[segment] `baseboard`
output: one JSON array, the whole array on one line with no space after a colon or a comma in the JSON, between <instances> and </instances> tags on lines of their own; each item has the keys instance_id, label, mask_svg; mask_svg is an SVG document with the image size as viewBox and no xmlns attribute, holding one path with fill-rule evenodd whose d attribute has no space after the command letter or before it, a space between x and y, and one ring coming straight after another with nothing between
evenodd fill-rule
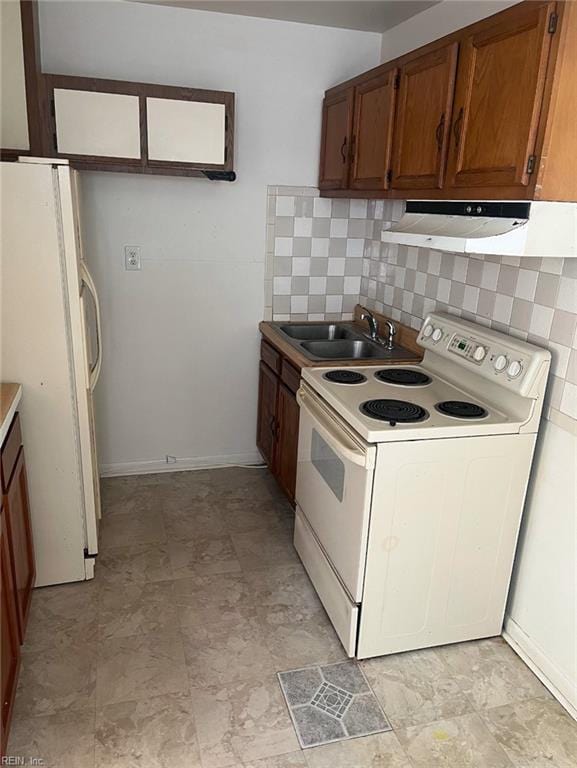
<instances>
[{"instance_id":1,"label":"baseboard","mask_svg":"<svg viewBox=\"0 0 577 768\"><path fill-rule=\"evenodd\" d=\"M543 651L519 626L512 618L506 616L502 635L506 641L548 689L552 694L574 719L577 720L577 683L570 681L547 657Z\"/></svg>"},{"instance_id":2,"label":"baseboard","mask_svg":"<svg viewBox=\"0 0 577 768\"><path fill-rule=\"evenodd\" d=\"M111 464L104 464L100 466L100 477L107 477L185 471L240 465L262 465L262 457L256 452L206 457L184 458L175 458L168 461L164 460L128 462Z\"/></svg>"}]
</instances>

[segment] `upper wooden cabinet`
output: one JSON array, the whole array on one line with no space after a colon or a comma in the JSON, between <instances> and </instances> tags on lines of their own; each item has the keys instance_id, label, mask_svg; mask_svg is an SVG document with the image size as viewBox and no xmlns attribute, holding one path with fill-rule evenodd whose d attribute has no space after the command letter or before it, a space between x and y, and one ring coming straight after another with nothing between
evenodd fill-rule
<instances>
[{"instance_id":1,"label":"upper wooden cabinet","mask_svg":"<svg viewBox=\"0 0 577 768\"><path fill-rule=\"evenodd\" d=\"M320 186L323 195L358 197L457 199L530 199L577 201L577 135L574 122L577 111L577 57L574 50L577 37L577 2L528 0L357 77L325 93L324 131L326 135L330 108L340 108L339 143L334 139L332 172L327 173L327 141L323 141ZM398 70L398 89L390 88L391 72ZM354 115L353 127L349 127L351 108Z\"/></svg>"},{"instance_id":2,"label":"upper wooden cabinet","mask_svg":"<svg viewBox=\"0 0 577 768\"><path fill-rule=\"evenodd\" d=\"M350 185L352 189L387 189L389 182L390 160L396 89L398 74L397 68L393 68L376 77L369 79L356 87L354 94L354 120L352 146L352 163Z\"/></svg>"},{"instance_id":3,"label":"upper wooden cabinet","mask_svg":"<svg viewBox=\"0 0 577 768\"><path fill-rule=\"evenodd\" d=\"M515 187L528 185L534 168L535 148L551 40L549 25L556 3L522 5L515 15L506 20L481 22L461 43L459 71L455 101L451 147L445 187Z\"/></svg>"},{"instance_id":4,"label":"upper wooden cabinet","mask_svg":"<svg viewBox=\"0 0 577 768\"><path fill-rule=\"evenodd\" d=\"M400 67L399 95L394 128L391 188L398 189L441 188L450 127L450 118L453 99L458 47L456 42L409 60Z\"/></svg>"},{"instance_id":5,"label":"upper wooden cabinet","mask_svg":"<svg viewBox=\"0 0 577 768\"><path fill-rule=\"evenodd\" d=\"M323 103L319 184L319 189L331 189L348 188L350 150L353 112L354 89L347 89L333 96L327 96Z\"/></svg>"}]
</instances>

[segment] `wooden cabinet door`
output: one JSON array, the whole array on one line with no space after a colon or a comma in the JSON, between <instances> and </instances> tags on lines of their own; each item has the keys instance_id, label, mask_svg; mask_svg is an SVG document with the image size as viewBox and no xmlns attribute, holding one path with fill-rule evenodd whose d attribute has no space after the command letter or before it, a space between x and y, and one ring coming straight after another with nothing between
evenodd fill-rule
<instances>
[{"instance_id":1,"label":"wooden cabinet door","mask_svg":"<svg viewBox=\"0 0 577 768\"><path fill-rule=\"evenodd\" d=\"M401 66L399 88L394 128L392 174L391 188L404 190L434 189L442 187L449 136L458 48L456 42L411 59Z\"/></svg>"},{"instance_id":2,"label":"wooden cabinet door","mask_svg":"<svg viewBox=\"0 0 577 768\"><path fill-rule=\"evenodd\" d=\"M5 514L12 560L14 584L16 599L16 609L20 630L20 640L23 642L35 578L35 565L30 518L25 466L24 461L24 452L22 448L5 497Z\"/></svg>"},{"instance_id":3,"label":"wooden cabinet door","mask_svg":"<svg viewBox=\"0 0 577 768\"><path fill-rule=\"evenodd\" d=\"M278 378L275 374L262 360L259 367L259 389L257 431L257 446L265 461L271 470L274 470L277 427L277 401L279 385Z\"/></svg>"},{"instance_id":4,"label":"wooden cabinet door","mask_svg":"<svg viewBox=\"0 0 577 768\"><path fill-rule=\"evenodd\" d=\"M354 189L364 189L379 190L388 188L388 172L390 168L390 162L395 101L395 83L398 70L394 68L377 77L373 78L356 87L354 105L353 152L350 187Z\"/></svg>"},{"instance_id":5,"label":"wooden cabinet door","mask_svg":"<svg viewBox=\"0 0 577 768\"><path fill-rule=\"evenodd\" d=\"M348 183L354 95L354 89L350 88L324 99L323 106L319 184L319 189L336 189L347 188Z\"/></svg>"},{"instance_id":6,"label":"wooden cabinet door","mask_svg":"<svg viewBox=\"0 0 577 768\"><path fill-rule=\"evenodd\" d=\"M8 734L17 685L20 662L20 642L11 565L5 509L4 507L1 514L0 549L0 635L1 677L0 681L2 710L0 721L0 754L5 756L8 738Z\"/></svg>"},{"instance_id":7,"label":"wooden cabinet door","mask_svg":"<svg viewBox=\"0 0 577 768\"><path fill-rule=\"evenodd\" d=\"M461 47L450 149L446 181L446 187L495 187L524 186L529 183L532 160L528 166L530 157L534 152L551 38L548 30L550 18L556 3L523 3L507 19L477 24L476 31L464 40Z\"/></svg>"},{"instance_id":8,"label":"wooden cabinet door","mask_svg":"<svg viewBox=\"0 0 577 768\"><path fill-rule=\"evenodd\" d=\"M299 408L295 396L282 382L279 387L278 400L278 419L279 423L278 450L276 465L277 480L292 503L294 503L296 482L299 424Z\"/></svg>"}]
</instances>

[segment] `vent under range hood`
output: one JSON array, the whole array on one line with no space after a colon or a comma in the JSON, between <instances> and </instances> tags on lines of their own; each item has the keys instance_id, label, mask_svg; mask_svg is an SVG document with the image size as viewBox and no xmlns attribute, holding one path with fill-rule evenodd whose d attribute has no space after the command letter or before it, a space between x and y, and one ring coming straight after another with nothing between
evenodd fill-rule
<instances>
[{"instance_id":1,"label":"vent under range hood","mask_svg":"<svg viewBox=\"0 0 577 768\"><path fill-rule=\"evenodd\" d=\"M405 211L401 219L382 232L382 241L392 243L470 254L536 257L577 257L577 203L552 202L440 201L407 201Z\"/></svg>"}]
</instances>

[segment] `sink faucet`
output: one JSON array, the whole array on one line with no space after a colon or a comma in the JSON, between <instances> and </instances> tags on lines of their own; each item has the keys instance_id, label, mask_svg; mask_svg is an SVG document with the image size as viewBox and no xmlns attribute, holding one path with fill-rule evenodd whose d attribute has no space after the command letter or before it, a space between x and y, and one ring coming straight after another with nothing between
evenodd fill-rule
<instances>
[{"instance_id":1,"label":"sink faucet","mask_svg":"<svg viewBox=\"0 0 577 768\"><path fill-rule=\"evenodd\" d=\"M362 320L366 320L369 327L369 331L368 335L371 340L385 346L387 350L392 350L394 345L393 342L396 331L394 324L390 320L383 319L383 321L388 327L388 337L386 341L379 336L378 331L378 324L373 314L363 306L363 311L360 318Z\"/></svg>"}]
</instances>

